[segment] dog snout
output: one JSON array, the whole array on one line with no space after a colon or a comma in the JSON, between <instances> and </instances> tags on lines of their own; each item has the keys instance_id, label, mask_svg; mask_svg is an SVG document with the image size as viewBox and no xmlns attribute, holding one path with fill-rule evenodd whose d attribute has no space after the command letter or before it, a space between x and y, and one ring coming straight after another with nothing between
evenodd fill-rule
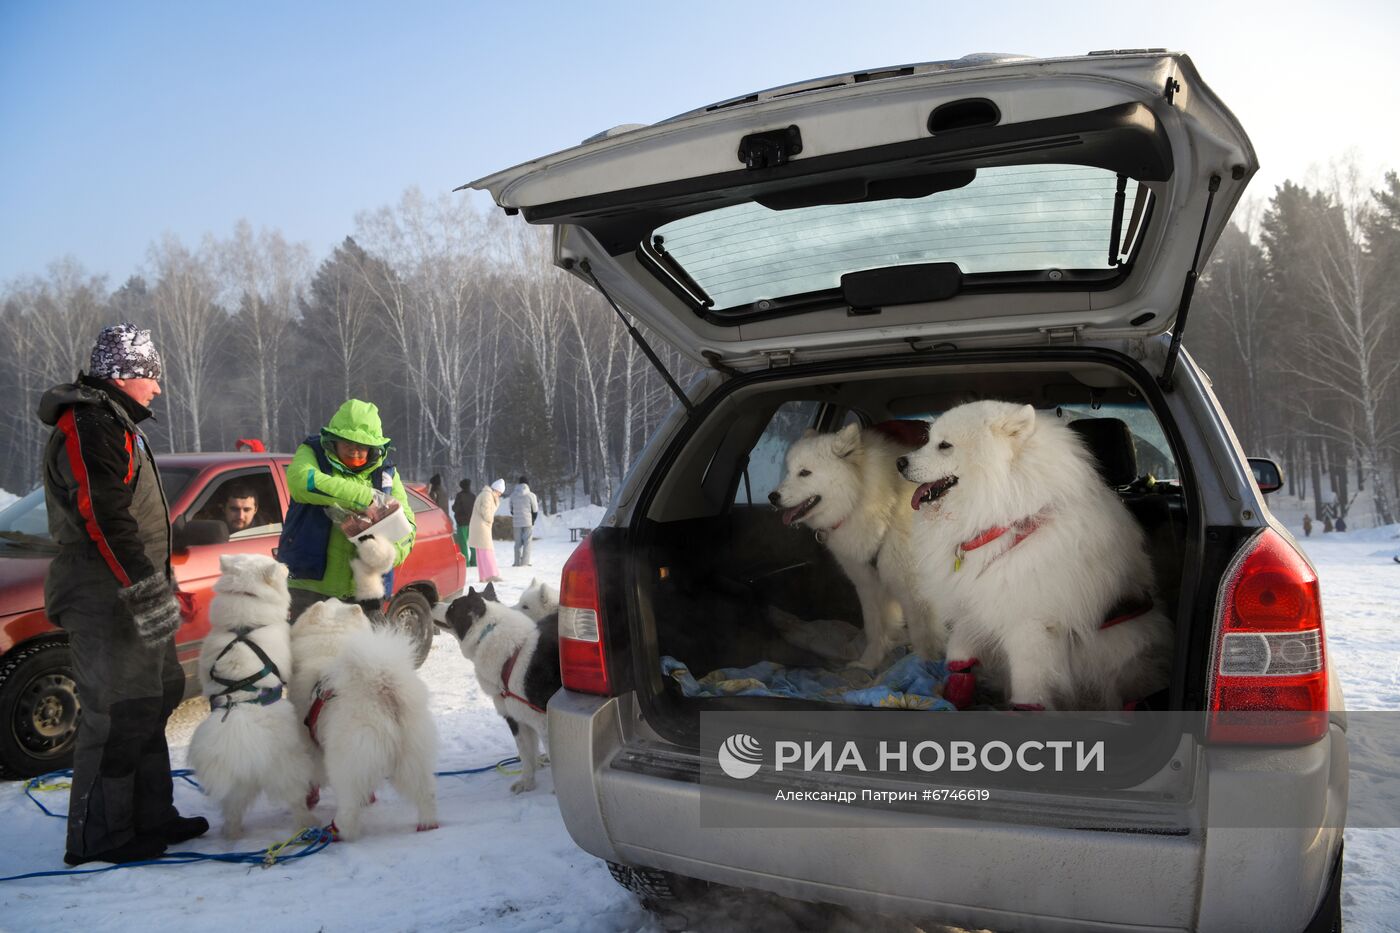
<instances>
[{"instance_id":1,"label":"dog snout","mask_svg":"<svg viewBox=\"0 0 1400 933\"><path fill-rule=\"evenodd\" d=\"M775 490L769 493L768 500L773 506L778 507L781 501L781 497L778 491Z\"/></svg>"}]
</instances>

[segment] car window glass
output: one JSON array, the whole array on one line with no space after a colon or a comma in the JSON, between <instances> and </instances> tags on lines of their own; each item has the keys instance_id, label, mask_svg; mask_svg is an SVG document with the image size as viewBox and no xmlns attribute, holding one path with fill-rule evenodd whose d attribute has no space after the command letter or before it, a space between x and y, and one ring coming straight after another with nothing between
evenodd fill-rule
<instances>
[{"instance_id":1,"label":"car window glass","mask_svg":"<svg viewBox=\"0 0 1400 933\"><path fill-rule=\"evenodd\" d=\"M412 489L407 489L410 504L415 514L434 510L438 509L437 504Z\"/></svg>"},{"instance_id":2,"label":"car window glass","mask_svg":"<svg viewBox=\"0 0 1400 933\"><path fill-rule=\"evenodd\" d=\"M229 529L231 540L280 532L282 517L280 504L271 472L266 466L217 475L185 514L188 520L221 520Z\"/></svg>"},{"instance_id":3,"label":"car window glass","mask_svg":"<svg viewBox=\"0 0 1400 933\"><path fill-rule=\"evenodd\" d=\"M49 534L45 499L43 487L39 487L16 500L0 512L0 530L37 537L48 538Z\"/></svg>"},{"instance_id":4,"label":"car window glass","mask_svg":"<svg viewBox=\"0 0 1400 933\"><path fill-rule=\"evenodd\" d=\"M1058 413L1065 423L1083 419L1111 418L1123 421L1132 435L1139 477L1150 476L1159 481L1179 479L1180 472L1171 454L1171 448L1154 413L1146 404L1104 404L1097 407L1085 406L1061 406Z\"/></svg>"},{"instance_id":5,"label":"car window glass","mask_svg":"<svg viewBox=\"0 0 1400 933\"><path fill-rule=\"evenodd\" d=\"M765 502L768 496L782 481L787 450L808 429L814 426L821 403L814 401L790 401L784 403L776 410L761 436L750 451L747 471L748 489L741 478L735 497L735 503Z\"/></svg>"}]
</instances>

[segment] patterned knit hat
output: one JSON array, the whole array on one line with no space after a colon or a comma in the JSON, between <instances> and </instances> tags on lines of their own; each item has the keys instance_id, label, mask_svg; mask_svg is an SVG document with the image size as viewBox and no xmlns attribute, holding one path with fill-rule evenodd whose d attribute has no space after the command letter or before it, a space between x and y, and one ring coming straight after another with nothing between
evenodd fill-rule
<instances>
[{"instance_id":1,"label":"patterned knit hat","mask_svg":"<svg viewBox=\"0 0 1400 933\"><path fill-rule=\"evenodd\" d=\"M89 375L104 379L128 379L139 378L160 379L162 375L161 357L152 342L149 330L138 329L134 324L123 323L106 327L100 332L90 358Z\"/></svg>"}]
</instances>

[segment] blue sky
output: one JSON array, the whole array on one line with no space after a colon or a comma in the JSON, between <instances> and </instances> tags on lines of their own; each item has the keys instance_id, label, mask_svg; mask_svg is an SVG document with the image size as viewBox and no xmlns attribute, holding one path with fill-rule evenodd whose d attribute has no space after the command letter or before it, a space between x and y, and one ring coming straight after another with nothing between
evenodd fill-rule
<instances>
[{"instance_id":1,"label":"blue sky","mask_svg":"<svg viewBox=\"0 0 1400 933\"><path fill-rule=\"evenodd\" d=\"M711 101L824 74L987 51L1058 55L1108 48L1163 46L1186 51L1250 132L1264 165L1250 192L1265 198L1276 183L1354 147L1367 169L1400 168L1400 98L1393 73L1400 36L1400 5L1380 2L1274 3L873 3L828 2L584 3L91 3L0 0L0 282L43 272L49 262L69 254L116 284L143 266L148 245L167 230L194 244L207 232L226 237L240 217L309 244L318 259L352 229L355 212L391 203L409 185L435 193L627 122L650 122Z\"/></svg>"}]
</instances>

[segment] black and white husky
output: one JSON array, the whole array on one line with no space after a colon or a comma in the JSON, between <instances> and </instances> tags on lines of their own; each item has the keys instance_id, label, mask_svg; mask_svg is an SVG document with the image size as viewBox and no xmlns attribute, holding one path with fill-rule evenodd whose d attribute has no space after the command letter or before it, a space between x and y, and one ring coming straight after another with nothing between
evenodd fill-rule
<instances>
[{"instance_id":1,"label":"black and white husky","mask_svg":"<svg viewBox=\"0 0 1400 933\"><path fill-rule=\"evenodd\" d=\"M514 736L522 765L522 777L510 787L514 794L535 789L535 769L549 760L540 750L541 741L547 742L546 703L561 686L557 611L536 622L520 610L501 604L491 583L479 593L473 589L451 603L446 612L446 625L458 640L463 655L474 664L480 689L491 697L498 713L505 719Z\"/></svg>"}]
</instances>

